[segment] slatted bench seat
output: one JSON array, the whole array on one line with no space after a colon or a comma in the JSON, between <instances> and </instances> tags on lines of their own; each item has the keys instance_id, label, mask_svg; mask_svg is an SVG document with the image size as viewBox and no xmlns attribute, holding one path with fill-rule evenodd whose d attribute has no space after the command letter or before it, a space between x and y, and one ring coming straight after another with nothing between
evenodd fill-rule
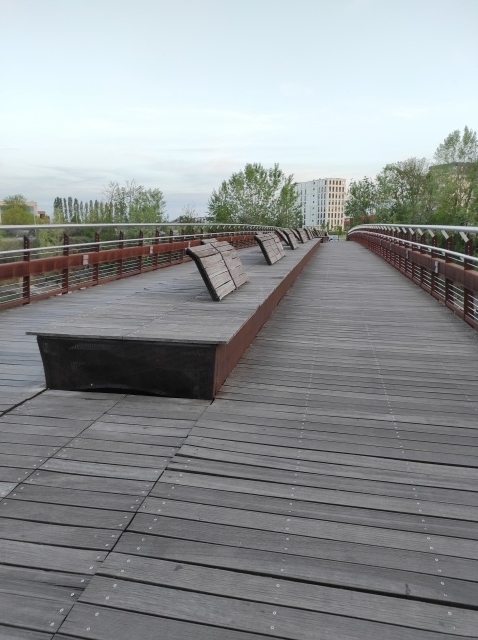
<instances>
[{"instance_id":1,"label":"slatted bench seat","mask_svg":"<svg viewBox=\"0 0 478 640\"><path fill-rule=\"evenodd\" d=\"M255 240L259 245L268 265L272 265L285 256L283 247L278 235L271 233L255 233Z\"/></svg>"},{"instance_id":2,"label":"slatted bench seat","mask_svg":"<svg viewBox=\"0 0 478 640\"><path fill-rule=\"evenodd\" d=\"M241 262L234 247L227 242L219 242L211 240L202 245L195 247L191 247L186 250L186 254L190 256L195 263L200 273L213 300L220 301L227 295L241 286L246 283L248 279Z\"/></svg>"}]
</instances>

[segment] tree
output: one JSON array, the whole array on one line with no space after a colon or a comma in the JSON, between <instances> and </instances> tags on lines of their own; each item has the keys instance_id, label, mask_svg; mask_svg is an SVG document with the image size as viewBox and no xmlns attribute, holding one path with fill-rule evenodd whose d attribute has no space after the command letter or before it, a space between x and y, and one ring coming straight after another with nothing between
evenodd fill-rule
<instances>
[{"instance_id":1,"label":"tree","mask_svg":"<svg viewBox=\"0 0 478 640\"><path fill-rule=\"evenodd\" d=\"M431 186L429 176L429 161L425 158L410 158L404 161L386 165L382 171L377 177L377 213L376 220L384 219L389 222L416 223L425 222L429 215L428 206L428 197Z\"/></svg>"},{"instance_id":2,"label":"tree","mask_svg":"<svg viewBox=\"0 0 478 640\"><path fill-rule=\"evenodd\" d=\"M162 193L159 189L145 189L140 187L132 199L129 205L128 217L130 222L143 223L159 223L163 221L165 209L165 200Z\"/></svg>"},{"instance_id":3,"label":"tree","mask_svg":"<svg viewBox=\"0 0 478 640\"><path fill-rule=\"evenodd\" d=\"M219 189L213 191L208 203L208 212L215 222L280 226L300 226L302 217L300 205L298 200L292 175L286 176L279 168L278 164L268 169L257 163L246 165L243 171L232 174L228 181L223 181Z\"/></svg>"},{"instance_id":4,"label":"tree","mask_svg":"<svg viewBox=\"0 0 478 640\"><path fill-rule=\"evenodd\" d=\"M63 208L63 202L60 197L56 197L53 204L53 211L52 222L56 224L61 224L66 222L66 220Z\"/></svg>"},{"instance_id":5,"label":"tree","mask_svg":"<svg viewBox=\"0 0 478 640\"><path fill-rule=\"evenodd\" d=\"M26 225L35 223L34 215L31 211L24 196L20 194L6 197L2 206L1 217L1 223L4 225Z\"/></svg>"},{"instance_id":6,"label":"tree","mask_svg":"<svg viewBox=\"0 0 478 640\"><path fill-rule=\"evenodd\" d=\"M376 183L368 177L364 177L363 180L353 181L349 184L348 196L345 203L345 208L344 212L346 217L350 217L351 221L350 226L369 223L374 218L376 213L378 196Z\"/></svg>"},{"instance_id":7,"label":"tree","mask_svg":"<svg viewBox=\"0 0 478 640\"><path fill-rule=\"evenodd\" d=\"M107 203L114 222L155 223L159 223L163 221L165 213L165 201L162 192L158 189L147 189L133 180L121 185L117 182L112 181L105 187L104 192L107 198Z\"/></svg>"},{"instance_id":8,"label":"tree","mask_svg":"<svg viewBox=\"0 0 478 640\"><path fill-rule=\"evenodd\" d=\"M461 224L475 224L478 220L478 141L476 132L465 126L463 134L457 129L446 137L443 143L438 146L434 156L435 163L432 168L432 173L437 186L437 207L434 221L438 223Z\"/></svg>"}]
</instances>

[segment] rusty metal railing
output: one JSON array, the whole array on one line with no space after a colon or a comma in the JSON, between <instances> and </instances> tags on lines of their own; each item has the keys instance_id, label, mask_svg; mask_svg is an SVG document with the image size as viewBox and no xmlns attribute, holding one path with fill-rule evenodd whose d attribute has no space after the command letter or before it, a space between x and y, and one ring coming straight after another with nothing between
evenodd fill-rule
<instances>
[{"instance_id":1,"label":"rusty metal railing","mask_svg":"<svg viewBox=\"0 0 478 640\"><path fill-rule=\"evenodd\" d=\"M14 246L0 251L0 309L5 309L107 282L178 264L189 259L185 255L186 248L200 244L201 239L215 237L219 240L228 240L236 249L255 245L254 233L260 230L268 230L272 227L245 225L194 225L189 223L177 224L120 224L9 226L0 226L0 239L3 245ZM85 240L84 235L90 235L92 240Z\"/></svg>"},{"instance_id":2,"label":"rusty metal railing","mask_svg":"<svg viewBox=\"0 0 478 640\"><path fill-rule=\"evenodd\" d=\"M458 226L383 224L371 224L356 226L348 232L347 239L355 241L370 249L435 298L444 304L471 326L478 330L478 257L476 253L476 237L478 233L478 227Z\"/></svg>"}]
</instances>

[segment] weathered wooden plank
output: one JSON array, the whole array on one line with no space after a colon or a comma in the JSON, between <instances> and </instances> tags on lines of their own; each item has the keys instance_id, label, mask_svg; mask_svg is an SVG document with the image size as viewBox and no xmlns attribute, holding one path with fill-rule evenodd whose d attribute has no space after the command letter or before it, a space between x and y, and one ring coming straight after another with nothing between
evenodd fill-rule
<instances>
[{"instance_id":1,"label":"weathered wooden plank","mask_svg":"<svg viewBox=\"0 0 478 640\"><path fill-rule=\"evenodd\" d=\"M5 626L17 626L36 631L50 632L58 629L71 607L71 604L64 603L63 601L52 601L41 598L24 596L17 594L2 593L0 600L0 619Z\"/></svg>"},{"instance_id":2,"label":"weathered wooden plank","mask_svg":"<svg viewBox=\"0 0 478 640\"><path fill-rule=\"evenodd\" d=\"M385 471L371 467L347 465L347 460L341 460L336 463L305 461L301 460L299 466L296 458L279 458L271 456L199 447L190 447L185 444L169 465L169 469L183 469L186 462L189 470L214 474L222 474L235 477L253 477L268 480L267 474L272 481L328 488L338 488L350 491L350 478L360 479L355 485L359 492L400 497L406 494L405 485L412 485L428 492L430 487L439 487L444 498L448 492L445 487L450 487L450 491L458 491L455 497L462 496L458 503L465 504L469 502L465 497L467 491L475 492L476 483L472 478L454 477L449 473L440 473L442 469L437 469L435 474L428 473L424 474L408 471L408 465L414 463L407 463L407 474L401 473L399 469ZM294 474L298 471L298 465L302 474L300 482ZM473 492L470 498L473 502Z\"/></svg>"},{"instance_id":3,"label":"weathered wooden plank","mask_svg":"<svg viewBox=\"0 0 478 640\"><path fill-rule=\"evenodd\" d=\"M411 628L440 632L457 630L457 624L461 635L470 635L478 626L478 611L469 611L464 615L456 609L452 611L459 619L450 620L450 607L409 599L398 599L374 594L356 593L346 590L282 579L278 588L276 578L266 577L182 563L171 562L141 557L112 553L104 563L97 575L179 589L233 598L337 615L345 613L353 618L388 623Z\"/></svg>"},{"instance_id":4,"label":"weathered wooden plank","mask_svg":"<svg viewBox=\"0 0 478 640\"><path fill-rule=\"evenodd\" d=\"M78 490L105 492L115 494L125 494L133 496L145 496L153 486L153 482L149 481L135 480L120 478L114 476L108 477L102 476L86 475L49 471L42 469L29 477L26 481L29 484Z\"/></svg>"},{"instance_id":5,"label":"weathered wooden plank","mask_svg":"<svg viewBox=\"0 0 478 640\"><path fill-rule=\"evenodd\" d=\"M0 637L4 640L50 640L54 637L49 633L44 633L25 629L21 629L16 627L11 627L0 624Z\"/></svg>"},{"instance_id":6,"label":"weathered wooden plank","mask_svg":"<svg viewBox=\"0 0 478 640\"><path fill-rule=\"evenodd\" d=\"M106 553L94 550L82 550L44 544L36 544L18 541L0 540L0 564L46 570L93 575L97 570L101 561L106 557Z\"/></svg>"},{"instance_id":7,"label":"weathered wooden plank","mask_svg":"<svg viewBox=\"0 0 478 640\"><path fill-rule=\"evenodd\" d=\"M129 531L150 535L154 534L201 542L207 542L279 553L312 557L374 566L437 575L438 567L443 576L471 581L475 580L478 569L478 561L444 555L435 556L424 548L423 552L347 542L330 540L291 534L290 532L272 532L264 530L220 524L203 522L196 520L193 527L190 520L144 514L137 514L130 525Z\"/></svg>"},{"instance_id":8,"label":"weathered wooden plank","mask_svg":"<svg viewBox=\"0 0 478 640\"><path fill-rule=\"evenodd\" d=\"M43 485L23 484L16 488L10 497L16 500L21 500L34 501L59 505L66 505L86 507L90 508L132 512L136 511L141 501L141 498L135 498L130 495L115 494L104 492L52 487Z\"/></svg>"},{"instance_id":9,"label":"weathered wooden plank","mask_svg":"<svg viewBox=\"0 0 478 640\"><path fill-rule=\"evenodd\" d=\"M156 586L106 578L95 576L82 597L83 602L94 604L102 604L109 596L109 606L147 614L157 615L218 626L228 629L265 633L273 632L273 636L301 640L318 640L331 637L331 632L344 640L356 639L378 635L384 639L396 640L409 638L409 630L395 625L377 624L367 621L295 609L288 607L251 602L194 592L188 592ZM416 639L432 638L431 634L417 629L413 632ZM453 629L453 622L447 621L445 632ZM469 636L467 620L464 625L464 634Z\"/></svg>"},{"instance_id":10,"label":"weathered wooden plank","mask_svg":"<svg viewBox=\"0 0 478 640\"><path fill-rule=\"evenodd\" d=\"M418 533L384 529L377 527L332 522L324 520L312 520L295 516L291 514L281 515L255 512L249 510L183 502L170 499L159 499L148 497L141 507L141 512L197 521L221 524L280 532L285 534L298 535L362 544L375 545L385 548L407 549L437 555L447 555L473 559L478 558L478 541L437 535L433 535L433 540L423 533Z\"/></svg>"},{"instance_id":11,"label":"weathered wooden plank","mask_svg":"<svg viewBox=\"0 0 478 640\"><path fill-rule=\"evenodd\" d=\"M190 623L163 617L144 615L129 611L122 611L118 609L109 609L102 606L77 603L73 608L62 626L62 633L56 635L54 640L71 640L71 636L83 638L95 638L95 640L131 640L132 629L140 640L156 640L160 637L169 640L224 640L224 629L207 625ZM232 629L227 629L227 640L264 640L271 635L260 635L240 632Z\"/></svg>"},{"instance_id":12,"label":"weathered wooden plank","mask_svg":"<svg viewBox=\"0 0 478 640\"><path fill-rule=\"evenodd\" d=\"M10 565L0 565L0 579L1 583L11 580L28 584L53 585L68 588L70 594L79 590L81 591L85 588L91 577L84 574L80 574L64 573L56 571L47 571L23 567L18 567Z\"/></svg>"},{"instance_id":13,"label":"weathered wooden plank","mask_svg":"<svg viewBox=\"0 0 478 640\"><path fill-rule=\"evenodd\" d=\"M97 549L102 551L111 549L120 536L121 531L112 529L98 528L87 526L76 526L65 524L46 523L35 521L26 521L21 519L1 518L0 523L0 535L3 540L9 540L39 544L57 545L63 547L74 547L80 549Z\"/></svg>"},{"instance_id":14,"label":"weathered wooden plank","mask_svg":"<svg viewBox=\"0 0 478 640\"><path fill-rule=\"evenodd\" d=\"M83 475L95 475L108 478L133 479L135 480L154 481L158 479L161 472L165 467L165 463L155 465L156 469L140 468L129 466L109 464L102 464L98 462L81 462L73 460L63 460L56 458L52 458L43 465L42 469L64 473L69 473Z\"/></svg>"},{"instance_id":15,"label":"weathered wooden plank","mask_svg":"<svg viewBox=\"0 0 478 640\"><path fill-rule=\"evenodd\" d=\"M46 504L39 502L11 499L7 499L0 503L1 514L3 518L11 518L48 523L61 523L66 525L112 529L125 528L133 515L118 511L75 506L54 504Z\"/></svg>"},{"instance_id":16,"label":"weathered wooden plank","mask_svg":"<svg viewBox=\"0 0 478 640\"><path fill-rule=\"evenodd\" d=\"M168 457L161 457L154 455L145 455L104 450L105 449L96 450L87 448L75 447L62 448L56 455L55 459L100 463L107 465L124 465L139 468L144 468L153 470L157 470L168 462ZM81 440L75 441L81 445Z\"/></svg>"},{"instance_id":17,"label":"weathered wooden plank","mask_svg":"<svg viewBox=\"0 0 478 640\"><path fill-rule=\"evenodd\" d=\"M435 575L376 566L297 555L282 554L275 551L261 550L152 535L138 534L126 532L121 538L114 551L121 553L168 560L193 563L205 566L222 568L262 575L283 578L285 573L287 577L312 584L325 584L370 592L401 596L405 595L421 600L469 605L474 606L478 592L478 586L476 582L446 578L447 591L445 596L440 582Z\"/></svg>"},{"instance_id":18,"label":"weathered wooden plank","mask_svg":"<svg viewBox=\"0 0 478 640\"><path fill-rule=\"evenodd\" d=\"M202 474L198 477L193 474L188 474L179 479L177 474L166 471L149 495L158 498L171 498L208 505L227 506L240 509L246 507L261 512L288 514L319 520L325 519L330 521L381 527L406 531L425 532L478 540L478 531L470 521L458 521L446 518L437 518L427 517L425 525L419 515L400 512L381 511L360 507L337 505L313 501L303 501L295 497L291 504L287 485L283 485L283 493L271 483L264 483L266 488L256 487L256 482L244 484L229 483L227 478L212 478L212 482L208 482L209 477Z\"/></svg>"}]
</instances>

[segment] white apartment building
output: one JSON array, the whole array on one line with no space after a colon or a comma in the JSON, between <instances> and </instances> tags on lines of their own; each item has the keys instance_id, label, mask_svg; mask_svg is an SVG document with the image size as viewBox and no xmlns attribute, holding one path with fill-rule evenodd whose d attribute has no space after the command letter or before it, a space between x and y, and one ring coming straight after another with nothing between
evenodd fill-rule
<instances>
[{"instance_id":1,"label":"white apartment building","mask_svg":"<svg viewBox=\"0 0 478 640\"><path fill-rule=\"evenodd\" d=\"M344 210L346 190L346 179L342 178L326 178L304 182L296 183L296 190L302 210L303 222L304 226L318 226L327 229L333 229L344 226Z\"/></svg>"}]
</instances>

